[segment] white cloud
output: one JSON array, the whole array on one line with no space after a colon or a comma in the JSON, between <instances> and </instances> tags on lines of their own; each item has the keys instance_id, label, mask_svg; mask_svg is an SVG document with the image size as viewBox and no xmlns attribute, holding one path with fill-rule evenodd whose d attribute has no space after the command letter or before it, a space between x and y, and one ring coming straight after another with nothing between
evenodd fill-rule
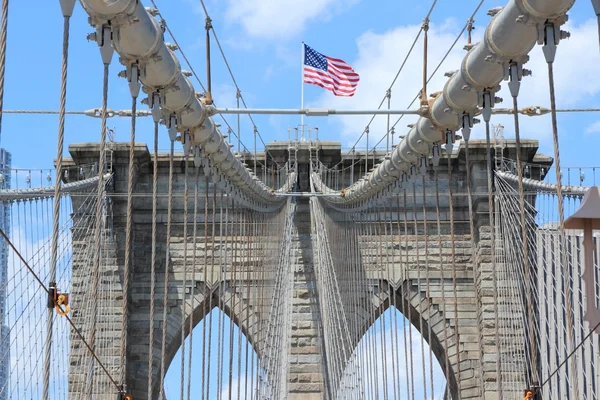
<instances>
[{"instance_id":1,"label":"white cloud","mask_svg":"<svg viewBox=\"0 0 600 400\"><path fill-rule=\"evenodd\" d=\"M595 121L597 122L593 123L586 128L585 130L585 134L588 135L599 134L600 132L600 121Z\"/></svg>"},{"instance_id":2,"label":"white cloud","mask_svg":"<svg viewBox=\"0 0 600 400\"><path fill-rule=\"evenodd\" d=\"M380 34L369 31L357 38L358 57L355 61L347 60L361 76L355 95L352 99L335 97L329 92L323 92L316 105L320 107L347 109L374 109L379 105L410 48L412 43L420 28L420 24L401 26ZM405 109L421 88L423 50L422 37L413 50L410 58L405 65L392 90L391 108ZM448 20L441 26L432 24L429 31L428 57L430 72L436 66L455 39L457 28L452 20ZM355 117L335 117L341 128L343 146L352 145L369 121L372 116L357 116ZM443 75L445 71L455 69L460 65L460 61L465 54L459 45L446 59L437 76L433 78L428 86L428 91L436 91L442 88L446 79ZM386 132L386 117L379 117L371 124L370 131L371 137L379 140ZM414 122L416 118L406 116L397 127L396 132L403 135L406 131L405 124ZM392 124L398 117L391 117ZM371 139L370 146L375 143Z\"/></svg>"},{"instance_id":3,"label":"white cloud","mask_svg":"<svg viewBox=\"0 0 600 400\"><path fill-rule=\"evenodd\" d=\"M215 85L212 89L212 95L215 102L219 108L237 108L236 89L234 85L225 83ZM239 107L242 107L241 103Z\"/></svg>"},{"instance_id":4,"label":"white cloud","mask_svg":"<svg viewBox=\"0 0 600 400\"><path fill-rule=\"evenodd\" d=\"M313 106L333 108L369 109L378 107L421 25L404 25L383 33L367 32L357 39L358 57L354 60L347 60L362 77L355 95L352 99L336 97L325 91ZM600 92L600 80L588 78L597 75L597 67L600 63L598 50L596 20L589 20L582 23L570 22L562 28L571 32L571 38L560 43L554 68L557 102L558 107L589 106L589 101ZM533 71L533 76L524 78L519 98L519 107L538 105L549 107L548 81L547 66L540 45L530 52L531 60L525 67ZM421 88L422 64L422 37L392 90L391 108L405 109ZM448 20L441 26L431 25L429 33L429 72L433 71L455 38L460 28L454 21ZM344 146L351 146L370 120L370 116L352 117L336 117L333 124L340 132ZM521 117L521 137L548 141L551 136L550 115L539 117ZM462 38L428 86L429 93L442 90L447 79L443 76L444 72L458 69L465 54L462 47L466 40ZM380 115L370 126L370 147L386 133L386 118ZM493 116L492 124L502 123L506 128L505 137L513 137L513 116ZM403 118L396 128L396 135L404 135L408 132L407 124L414 122L417 118L408 116ZM502 82L502 91L498 94L506 100L497 107L513 107L506 83ZM484 137L483 123L475 128L473 137ZM482 33L484 26L474 32ZM391 117L392 124L398 117ZM416 108L419 103L415 103L412 108ZM385 143L377 148L385 148Z\"/></svg>"},{"instance_id":5,"label":"white cloud","mask_svg":"<svg viewBox=\"0 0 600 400\"><path fill-rule=\"evenodd\" d=\"M597 24L595 20L588 20L582 23L572 22L565 25L563 29L571 32L571 38L560 42L554 67L557 108L582 106L589 107L589 103L600 91L600 81L588 78L597 75L597 67L600 63L600 55L597 50ZM548 68L542 52L541 46L537 46L530 52L530 60L525 67L533 71L533 76L524 78L522 82L519 97L519 107L536 106L550 107L548 83ZM551 143L551 119L549 114L541 117L520 117L521 133L522 138L538 139L543 142ZM513 116L497 116L493 118L493 123L502 123L506 128L504 137L514 137ZM499 95L504 99L504 103L498 107L512 107L512 101L506 83L502 82L502 90ZM474 131L476 136L484 136L483 126Z\"/></svg>"},{"instance_id":6,"label":"white cloud","mask_svg":"<svg viewBox=\"0 0 600 400\"><path fill-rule=\"evenodd\" d=\"M335 14L349 7L360 0L353 0L346 1L338 0L314 0L308 1L286 0L228 0L226 16L232 22L241 24L244 29L250 36L268 39L287 39L296 35L304 30L308 22L315 20L328 20Z\"/></svg>"}]
</instances>

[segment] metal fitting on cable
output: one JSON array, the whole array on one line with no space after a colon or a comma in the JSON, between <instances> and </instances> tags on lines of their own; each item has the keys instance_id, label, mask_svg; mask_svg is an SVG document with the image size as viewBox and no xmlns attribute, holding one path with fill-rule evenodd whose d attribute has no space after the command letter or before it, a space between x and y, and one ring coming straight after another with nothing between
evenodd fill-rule
<instances>
[{"instance_id":1,"label":"metal fitting on cable","mask_svg":"<svg viewBox=\"0 0 600 400\"><path fill-rule=\"evenodd\" d=\"M175 141L177 137L177 116L175 115L170 115L166 122L168 130L170 141Z\"/></svg>"},{"instance_id":2,"label":"metal fitting on cable","mask_svg":"<svg viewBox=\"0 0 600 400\"><path fill-rule=\"evenodd\" d=\"M474 119L472 115L469 113L464 113L462 117L462 133L465 141L469 141L471 132L471 128L472 128L474 123Z\"/></svg>"},{"instance_id":3,"label":"metal fitting on cable","mask_svg":"<svg viewBox=\"0 0 600 400\"><path fill-rule=\"evenodd\" d=\"M440 158L440 148L438 143L434 143L431 150L432 152L432 162L433 166L437 167L439 166Z\"/></svg>"},{"instance_id":4,"label":"metal fitting on cable","mask_svg":"<svg viewBox=\"0 0 600 400\"><path fill-rule=\"evenodd\" d=\"M141 86L139 80L139 75L140 69L138 63L132 63L127 66L126 72L126 76L128 80L130 92L133 98L138 98Z\"/></svg>"},{"instance_id":5,"label":"metal fitting on cable","mask_svg":"<svg viewBox=\"0 0 600 400\"><path fill-rule=\"evenodd\" d=\"M453 147L455 136L453 131L447 129L446 134L446 150L448 159L450 159L453 151Z\"/></svg>"},{"instance_id":6,"label":"metal fitting on cable","mask_svg":"<svg viewBox=\"0 0 600 400\"><path fill-rule=\"evenodd\" d=\"M414 183L416 181L417 169L415 165L414 164L410 166L410 175L409 179L411 183Z\"/></svg>"},{"instance_id":7,"label":"metal fitting on cable","mask_svg":"<svg viewBox=\"0 0 600 400\"><path fill-rule=\"evenodd\" d=\"M191 152L192 146L190 135L191 134L187 131L183 133L182 138L182 143L184 152L184 156L187 157L189 156Z\"/></svg>"},{"instance_id":8,"label":"metal fitting on cable","mask_svg":"<svg viewBox=\"0 0 600 400\"><path fill-rule=\"evenodd\" d=\"M196 169L200 168L201 164L201 159L202 161L201 155L200 148L201 147L197 146L195 147L194 148L194 165Z\"/></svg>"},{"instance_id":9,"label":"metal fitting on cable","mask_svg":"<svg viewBox=\"0 0 600 400\"><path fill-rule=\"evenodd\" d=\"M64 17L71 17L74 9L75 1L76 0L59 0L62 13Z\"/></svg>"},{"instance_id":10,"label":"metal fitting on cable","mask_svg":"<svg viewBox=\"0 0 600 400\"><path fill-rule=\"evenodd\" d=\"M133 396L130 395L126 393L127 392L123 390L119 395L118 400L133 400Z\"/></svg>"},{"instance_id":11,"label":"metal fitting on cable","mask_svg":"<svg viewBox=\"0 0 600 400\"><path fill-rule=\"evenodd\" d=\"M59 293L58 289L55 282L50 282L48 290L48 297L47 308L55 308L57 314L61 316L65 316L70 312L69 299L69 294L65 293Z\"/></svg>"},{"instance_id":12,"label":"metal fitting on cable","mask_svg":"<svg viewBox=\"0 0 600 400\"><path fill-rule=\"evenodd\" d=\"M507 72L505 78L509 80L508 86L512 97L514 98L518 96L520 89L521 80L523 76L523 68L522 63L518 62L512 62L508 67Z\"/></svg>"},{"instance_id":13,"label":"metal fitting on cable","mask_svg":"<svg viewBox=\"0 0 600 400\"><path fill-rule=\"evenodd\" d=\"M100 49L101 56L103 64L107 65L111 63L112 57L114 53L114 49L112 45L112 30L109 24L104 24L98 27L97 26L97 31L88 35L87 39L91 41L95 41L98 45Z\"/></svg>"},{"instance_id":14,"label":"metal fitting on cable","mask_svg":"<svg viewBox=\"0 0 600 400\"><path fill-rule=\"evenodd\" d=\"M523 400L535 399L539 388L539 384L536 382L534 382L529 389L524 390L524 396Z\"/></svg>"},{"instance_id":15,"label":"metal fitting on cable","mask_svg":"<svg viewBox=\"0 0 600 400\"><path fill-rule=\"evenodd\" d=\"M160 110L161 98L160 94L157 90L156 92L152 92L148 98L149 102L149 104L148 104L151 109L152 116L155 123L156 123L160 122L161 116L161 108Z\"/></svg>"},{"instance_id":16,"label":"metal fitting on cable","mask_svg":"<svg viewBox=\"0 0 600 400\"><path fill-rule=\"evenodd\" d=\"M420 173L423 177L427 172L428 164L428 158L426 155L422 155L420 159Z\"/></svg>"},{"instance_id":17,"label":"metal fitting on cable","mask_svg":"<svg viewBox=\"0 0 600 400\"><path fill-rule=\"evenodd\" d=\"M570 32L560 30L558 23L554 22L547 22L543 28L543 52L547 63L553 63L555 59L556 53L556 48L560 41L560 40L570 38Z\"/></svg>"},{"instance_id":18,"label":"metal fitting on cable","mask_svg":"<svg viewBox=\"0 0 600 400\"><path fill-rule=\"evenodd\" d=\"M492 109L494 104L494 97L491 92L488 90L483 93L482 98L482 115L484 119L485 122L490 122L492 113Z\"/></svg>"}]
</instances>

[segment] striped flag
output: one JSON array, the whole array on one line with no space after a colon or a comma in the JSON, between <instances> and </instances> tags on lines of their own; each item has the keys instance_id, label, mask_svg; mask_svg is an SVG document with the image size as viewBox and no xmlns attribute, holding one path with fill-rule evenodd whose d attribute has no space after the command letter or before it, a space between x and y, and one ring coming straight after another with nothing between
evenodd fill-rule
<instances>
[{"instance_id":1,"label":"striped flag","mask_svg":"<svg viewBox=\"0 0 600 400\"><path fill-rule=\"evenodd\" d=\"M360 78L351 66L342 60L326 56L316 51L304 43L304 55L303 82L316 85L331 91L337 96L353 96Z\"/></svg>"}]
</instances>

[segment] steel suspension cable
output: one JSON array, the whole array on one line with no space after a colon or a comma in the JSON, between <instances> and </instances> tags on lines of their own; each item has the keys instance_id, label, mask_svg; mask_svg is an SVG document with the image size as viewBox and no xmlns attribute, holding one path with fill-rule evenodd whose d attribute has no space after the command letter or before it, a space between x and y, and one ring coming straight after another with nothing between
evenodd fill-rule
<instances>
[{"instance_id":1,"label":"steel suspension cable","mask_svg":"<svg viewBox=\"0 0 600 400\"><path fill-rule=\"evenodd\" d=\"M158 177L158 143L159 123L155 119L154 126L153 170L152 200L151 245L150 299L149 332L148 355L148 376L147 395L148 400L153 400L153 364L154 342L155 316L156 277L156 254L157 232L157 199Z\"/></svg>"},{"instance_id":2,"label":"steel suspension cable","mask_svg":"<svg viewBox=\"0 0 600 400\"><path fill-rule=\"evenodd\" d=\"M102 215L104 201L103 200L105 186L105 182L103 176L105 166L106 150L107 118L108 87L109 81L109 63L105 62L103 76L103 91L100 148L99 154L98 169L99 178L98 180L96 212L95 215L95 245L96 253L94 257L92 276L92 304L90 330L90 346L95 350L97 316L98 308L98 297L102 256L102 230L103 226ZM92 369L91 371L92 377L92 383L89 387L88 393L90 397L92 396L93 384L95 376Z\"/></svg>"},{"instance_id":3,"label":"steel suspension cable","mask_svg":"<svg viewBox=\"0 0 600 400\"><path fill-rule=\"evenodd\" d=\"M105 374L117 391L121 389L114 378L110 374L107 368L95 352L92 346L85 338L81 330L76 326L71 318L65 314L65 318L76 335L79 338L90 353L93 358L98 364L100 368ZM14 253L39 285L49 296L51 294L50 289L45 286L38 275L35 272L26 259L22 254L15 246L3 229L0 228L0 235L6 242L13 251Z\"/></svg>"},{"instance_id":4,"label":"steel suspension cable","mask_svg":"<svg viewBox=\"0 0 600 400\"><path fill-rule=\"evenodd\" d=\"M220 223L219 230L219 247L220 251L219 260L219 289L218 303L217 307L222 311L219 316L218 321L218 327L217 360L217 400L222 400L223 361L224 351L224 316L225 302L223 292L223 283L226 279L226 261L223 253L224 245L226 249L227 244L223 245L223 211L224 197L223 192L220 192L219 211L219 219ZM226 225L227 223L227 216L226 214L225 219Z\"/></svg>"},{"instance_id":5,"label":"steel suspension cable","mask_svg":"<svg viewBox=\"0 0 600 400\"><path fill-rule=\"evenodd\" d=\"M379 105L377 109L381 109L387 97L388 101L388 109L389 107L389 100L391 97L391 92L396 82L404 68L412 52L416 45L421 34L424 30L424 25L421 26L410 47L405 57L392 81ZM370 120L365 129L361 134L352 147L333 168L340 164L345 160L347 155L349 155L351 151L356 149L356 147L364 135L368 133L369 128L377 115L373 115ZM434 0L427 13L425 20L429 20L430 17L437 3L437 0ZM388 127L386 136L388 136L390 131L389 126L389 115L388 118ZM367 153L369 152L367 145Z\"/></svg>"},{"instance_id":6,"label":"steel suspension cable","mask_svg":"<svg viewBox=\"0 0 600 400\"><path fill-rule=\"evenodd\" d=\"M443 252L442 247L441 224L440 198L439 191L439 184L438 169L434 168L435 189L436 205L436 221L438 241L439 262L440 274L440 286L442 302L442 316L444 335L444 353L445 361L444 366L447 383L445 392L448 399L451 395L450 390L450 368L449 353L448 349L449 345L447 328L448 324L446 316L447 314L446 309L445 286L445 277L443 265Z\"/></svg>"},{"instance_id":7,"label":"steel suspension cable","mask_svg":"<svg viewBox=\"0 0 600 400\"><path fill-rule=\"evenodd\" d=\"M550 97L551 111L552 133L555 162L557 197L557 202L559 222L559 230L561 245L562 262L566 284L565 292L568 336L569 342L567 349L574 347L573 314L571 294L572 290L566 251L564 219L564 208L562 190L562 175L560 163L560 153L556 107L555 83L554 78L554 70L552 60L547 60L548 68L549 91ZM571 360L571 370L573 374L573 383L575 396L576 400L578 399L578 377L576 372L576 357Z\"/></svg>"},{"instance_id":8,"label":"steel suspension cable","mask_svg":"<svg viewBox=\"0 0 600 400\"><path fill-rule=\"evenodd\" d=\"M196 268L197 256L197 231L199 190L200 179L199 181L199 166L195 166L194 192L193 237L192 244L193 248L192 255L192 265ZM187 392L187 400L191 400L191 379L192 365L193 343L193 336L194 320L192 315L190 315L189 322L189 337L188 360ZM191 304L190 309L195 310L195 298L194 287L191 288Z\"/></svg>"},{"instance_id":9,"label":"steel suspension cable","mask_svg":"<svg viewBox=\"0 0 600 400\"><path fill-rule=\"evenodd\" d=\"M469 232L471 248L471 257L474 267L473 286L476 303L478 308L482 309L483 307L479 293L479 286L477 280L480 275L475 266L478 264L476 251L475 232L475 227L474 225L475 217L473 209L473 202L471 176L471 164L469 146L469 140L465 140L465 154L466 172L467 194L467 198L469 218ZM482 331L480 330L477 335L477 341L479 353L478 361L479 361L481 393L482 397L485 397L485 389L483 356L484 354L483 346Z\"/></svg>"},{"instance_id":10,"label":"steel suspension cable","mask_svg":"<svg viewBox=\"0 0 600 400\"><path fill-rule=\"evenodd\" d=\"M469 22L467 22L459 33L456 38L442 58L434 70L426 81L427 85L436 74L452 51L464 33L468 29ZM356 146L365 134L365 131L363 131L359 138L348 152L344 155L342 157L341 161L336 164L333 168L343 162L347 157L356 147ZM486 0L481 0L476 7L469 19L469 21L473 19L485 1ZM419 91L407 108L411 108L415 101L419 99L421 92ZM401 115L392 126L391 129L395 129L396 126L405 115ZM378 142L377 142L374 148L381 143L385 136ZM375 116L374 115L371 121L368 126L369 126ZM367 153L371 152L367 147ZM415 42L416 45L416 39Z\"/></svg>"},{"instance_id":11,"label":"steel suspension cable","mask_svg":"<svg viewBox=\"0 0 600 400\"><path fill-rule=\"evenodd\" d=\"M526 294L527 310L527 319L529 326L530 332L533 332L534 320L533 309L531 297L530 280L529 246L528 247L525 207L525 200L523 180L523 172L521 148L519 114L514 112L515 141L516 147L516 157L518 181L519 201L521 233L521 239L523 250L523 260L524 282ZM537 380L537 353L535 345L535 336L531 333L529 335L529 349L532 366L532 382L526 382L530 385ZM513 109L518 111L518 98L517 93L513 93Z\"/></svg>"},{"instance_id":12,"label":"steel suspension cable","mask_svg":"<svg viewBox=\"0 0 600 400\"><path fill-rule=\"evenodd\" d=\"M53 214L53 224L51 248L51 255L49 277L50 282L56 282L57 251L58 252L61 187L61 177L63 162L65 118L67 91L68 59L70 28L70 19L73 8L72 6L70 11L68 7L63 10L63 35L62 58L59 115L57 139L57 150L55 184ZM47 400L49 396L49 386L50 380L54 309L49 307L46 322L46 340L44 362L43 390L42 399ZM4 0L2 10L2 24L0 31L0 112L3 106L4 84L4 73L5 61L7 20L8 16L8 0ZM2 117L0 114L0 136L1 132Z\"/></svg>"},{"instance_id":13,"label":"steel suspension cable","mask_svg":"<svg viewBox=\"0 0 600 400\"><path fill-rule=\"evenodd\" d=\"M490 121L486 119L485 123L486 135L487 171L488 216L490 229L491 251L492 276L494 316L496 353L496 371L498 390L498 398L503 399L503 386L501 368L503 355L500 350L499 323L498 294L498 277L496 257L497 257L496 248L496 231L494 211L494 204L492 188L494 174L492 168L492 164L493 160L491 151L490 140Z\"/></svg>"},{"instance_id":14,"label":"steel suspension cable","mask_svg":"<svg viewBox=\"0 0 600 400\"><path fill-rule=\"evenodd\" d=\"M241 237L240 223L241 218L241 214L237 209L235 202L232 197L232 233L234 242L233 244L233 258L232 262L233 268L232 276L229 281L229 287L228 289L231 293L232 301L235 301L235 297L233 297L233 293L235 290L237 283L237 266L239 262L238 256ZM228 393L228 400L232 400L233 390L234 350L234 343L233 339L234 335L234 323L233 318L230 319L229 334L228 385L229 388ZM257 380L257 391L259 385ZM236 220L236 215L239 219ZM235 221L237 224L234 225Z\"/></svg>"},{"instance_id":15,"label":"steel suspension cable","mask_svg":"<svg viewBox=\"0 0 600 400\"><path fill-rule=\"evenodd\" d=\"M212 33L220 53L227 69L236 89L236 97L239 97L243 105L246 110L248 108L233 72L219 40L213 24L211 24L210 29ZM272 160L275 164L275 165L279 166L275 159L268 149L260 133L254 120L250 114L248 114L251 122L255 131L255 132L265 148L265 153L270 155ZM210 19L204 0L200 0L206 18ZM266 158L265 160L265 168L266 166ZM255 157L255 162L257 161Z\"/></svg>"},{"instance_id":16,"label":"steel suspension cable","mask_svg":"<svg viewBox=\"0 0 600 400\"><path fill-rule=\"evenodd\" d=\"M127 348L128 307L129 301L129 291L130 269L132 258L133 208L134 171L135 157L136 116L137 100L137 96L132 96L132 107L131 128L129 148L128 182L127 193L126 238L123 283L122 324L120 357L121 361L121 380L123 387L123 391L126 392L126 372L127 364L126 360Z\"/></svg>"},{"instance_id":17,"label":"steel suspension cable","mask_svg":"<svg viewBox=\"0 0 600 400\"><path fill-rule=\"evenodd\" d=\"M458 392L458 400L461 400L462 396L461 385L461 371L459 354L460 338L460 334L458 320L458 305L457 282L457 276L455 250L455 240L454 217L453 193L452 186L453 182L452 175L452 160L451 153L448 153L447 162L448 160L448 193L449 209L450 229L451 251L452 281L453 285L454 309L454 319L455 339L457 351L456 352L456 377Z\"/></svg>"},{"instance_id":18,"label":"steel suspension cable","mask_svg":"<svg viewBox=\"0 0 600 400\"><path fill-rule=\"evenodd\" d=\"M187 154L184 157L184 196L183 200L184 204L183 217L183 237L184 241L183 246L183 280L182 284L183 290L182 313L181 324L181 351L180 368L181 372L180 379L180 400L184 400L185 380L185 338L186 334L185 329L185 325L187 314L187 302L185 297L187 289L188 261L187 259L188 251L188 207L189 195L188 176L189 158ZM194 311L192 307L190 311L190 321ZM191 293L192 299L194 295L192 288Z\"/></svg>"},{"instance_id":19,"label":"steel suspension cable","mask_svg":"<svg viewBox=\"0 0 600 400\"><path fill-rule=\"evenodd\" d=\"M422 191L423 213L423 229L425 252L426 289L426 297L429 302L431 298L430 283L429 245L428 226L425 179L425 173L422 176ZM433 367L432 332L431 321L428 325L429 362L430 388L431 398L435 398ZM432 315L430 311L428 315Z\"/></svg>"},{"instance_id":20,"label":"steel suspension cable","mask_svg":"<svg viewBox=\"0 0 600 400\"><path fill-rule=\"evenodd\" d=\"M158 12L161 16L162 23L174 42L191 72L203 90L206 91L206 89L185 53L168 25L160 12L155 0L150 0L153 6ZM219 113L219 115L228 128L228 129L238 140L238 154L239 152L239 144L248 152L248 148L241 141L241 132L238 123L238 130L236 131L234 130L226 119L223 114ZM218 43L220 48L220 46L215 32L213 28L213 34ZM212 104L216 107L215 103Z\"/></svg>"},{"instance_id":21,"label":"steel suspension cable","mask_svg":"<svg viewBox=\"0 0 600 400\"><path fill-rule=\"evenodd\" d=\"M206 329L206 325L207 313L210 313L212 308L212 288L208 282L208 261L206 249L208 248L208 215L209 193L209 182L208 173L206 170L206 164L203 165L204 183L204 230L203 235L204 235L203 280L204 286L203 301L209 303L208 307L205 307L205 312L203 313L202 322L203 339L202 344L202 367L201 390L201 399L205 400L205 387L207 379L206 369L207 365L206 356L207 352L206 345L207 340Z\"/></svg>"},{"instance_id":22,"label":"steel suspension cable","mask_svg":"<svg viewBox=\"0 0 600 400\"><path fill-rule=\"evenodd\" d=\"M403 301L403 311L404 317L403 321L404 325L403 326L405 345L405 350L408 354L408 360L410 360L410 365L406 367L407 374L411 373L409 383L407 380L407 390L410 381L410 399L415 400L415 396L414 373L412 331L411 304L410 283L408 280L408 273L404 277L408 282L403 282L403 291L402 295ZM406 187L403 187L403 193L404 231L405 257L405 270L409 270L409 257L408 250L409 246L408 239L408 214L407 191ZM408 318L408 348L407 350L406 333L407 327L406 322Z\"/></svg>"},{"instance_id":23,"label":"steel suspension cable","mask_svg":"<svg viewBox=\"0 0 600 400\"><path fill-rule=\"evenodd\" d=\"M413 224L416 255L417 283L418 290L417 293L421 292L421 266L418 233L417 207L416 198L416 179L412 184L412 200ZM419 298L419 330L421 338L420 342L421 351L422 371L421 371L423 378L423 388L424 400L427 400L427 378L425 364L425 358L424 341L425 333L423 327L423 314L422 305L423 301ZM426 217L424 213L424 221ZM426 247L424 252L427 252Z\"/></svg>"},{"instance_id":24,"label":"steel suspension cable","mask_svg":"<svg viewBox=\"0 0 600 400\"><path fill-rule=\"evenodd\" d=\"M9 0L2 0L1 11L0 20L1 18L0 27L0 141L1 143L2 123L2 117L4 105L5 78L6 62L7 39L8 27L8 12ZM45 392L47 396L47 389Z\"/></svg>"}]
</instances>

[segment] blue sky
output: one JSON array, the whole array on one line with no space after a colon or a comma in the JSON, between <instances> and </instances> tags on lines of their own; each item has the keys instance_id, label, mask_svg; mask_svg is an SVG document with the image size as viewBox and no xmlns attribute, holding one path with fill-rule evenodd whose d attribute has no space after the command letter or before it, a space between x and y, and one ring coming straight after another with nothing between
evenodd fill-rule
<instances>
[{"instance_id":1,"label":"blue sky","mask_svg":"<svg viewBox=\"0 0 600 400\"><path fill-rule=\"evenodd\" d=\"M383 96L430 6L430 2L416 2L409 7L400 1L380 0L375 8L370 0L314 0L310 2L251 0L208 0L206 4L230 64L249 107L300 107L301 41L305 42L324 54L341 58L353 65L362 78L354 98L338 98L320 88L306 85L306 105L345 108L376 108ZM62 18L58 4L54 2L40 2L35 8L13 1L10 8L6 76L5 109L58 109L60 77ZM600 59L591 2L578 1L571 12L569 26L572 38L560 45L556 67L559 107L599 107L600 79L595 79ZM92 31L82 8L78 3L72 20L67 109L84 110L101 106L102 65L96 43L86 41L86 34ZM57 116L4 115L1 144L12 152L14 166L24 168L50 168L56 151ZM158 6L201 79L205 83L204 17L199 0L157 0ZM589 113L559 115L562 165L595 165L595 150L600 144L600 116ZM459 3L440 0L433 12L430 35L430 71L436 65L477 4L477 0L466 0ZM340 140L345 147L351 147L370 117L349 117L307 118L307 123L319 126L321 139ZM529 66L535 74L523 83L521 105L548 105L547 76L540 48L534 48ZM392 92L392 107L405 109L418 89L421 67L421 52L419 43ZM214 97L218 105L235 106L235 88L214 45L213 76ZM66 143L99 141L100 120L80 116L68 116L66 127ZM265 141L287 139L287 127L298 125L299 117L256 116L255 121ZM550 117L522 118L522 137L541 139L542 152L552 154ZM115 109L129 109L131 104L126 83L115 75L122 69L115 56L111 68L109 107ZM440 90L444 82L443 72L457 68L464 54L462 46L467 39L462 40L432 81L430 91ZM505 2L487 0L476 17L475 39L479 38L490 18L484 14L488 10ZM129 141L129 119L112 118L108 127L116 129L116 141ZM150 142L152 122L146 117L138 123L138 141ZM242 119L242 141L253 148L252 126L245 115ZM379 117L371 127L372 137L380 137L385 129L385 117ZM504 124L506 137L513 137L511 118L495 119ZM398 134L403 134L412 119L406 118L398 124ZM167 133L164 129L160 144L161 149L168 149ZM508 100L500 106L508 107L509 94L504 91L500 95ZM235 126L235 116L228 120ZM474 135L483 134L479 128Z\"/></svg>"},{"instance_id":2,"label":"blue sky","mask_svg":"<svg viewBox=\"0 0 600 400\"><path fill-rule=\"evenodd\" d=\"M354 98L338 98L318 87L305 86L306 106L356 109L377 107L414 38L423 18L430 6L430 1L403 2L388 0L314 0L301 2L296 0L207 0L207 6L227 57L249 108L295 108L300 107L301 41L305 42L322 53L347 60L362 77ZM34 6L22 1L12 1L10 7L4 109L57 110L59 101L62 35L62 18L58 2L40 1ZM560 45L556 66L558 107L600 107L600 54L594 15L590 1L579 0L573 8L568 28L573 36ZM92 31L82 8L78 3L72 21L67 110L85 110L101 106L102 66L96 43L86 41L86 34ZM13 153L13 166L19 168L50 168L56 152L57 116L3 115L1 145ZM156 0L164 17L203 82L205 77L204 18L199 0ZM559 127L562 165L593 166L598 163L597 150L600 146L600 114L559 114ZM432 70L471 14L479 0L440 1L432 15L429 58ZM307 124L319 126L321 139L341 141L344 147L350 147L361 133L370 117L337 117L333 118L307 118ZM539 47L533 50L530 67L535 75L524 80L520 104L524 106L549 104L545 64ZM419 43L392 92L392 106L405 109L418 90L421 71L421 52ZM214 45L213 60L213 95L218 106L235 106L235 88ZM97 142L100 136L100 120L79 116L67 116L66 143ZM255 121L265 141L287 139L287 127L297 126L300 117L255 116ZM522 117L522 137L540 139L542 152L552 155L550 116L535 119ZM122 69L115 55L111 68L109 107L116 110L131 108L131 102L126 82L115 75ZM464 37L432 81L429 92L440 90L445 82L444 71L457 69L464 54L461 46L467 42ZM484 14L488 9L505 4L504 0L487 0L476 17L474 37L479 39L490 18ZM116 130L116 141L128 141L130 120L124 118L112 118L107 125ZM138 121L138 141L151 142L152 120L145 118ZM242 140L252 149L252 127L247 117L242 117ZM385 128L384 117L377 119L371 128L372 135L380 138ZM505 124L505 137L513 137L511 117L497 119L493 122ZM161 132L160 148L166 150L169 144L165 128ZM407 118L398 124L398 134L404 134L411 119ZM507 100L501 107L508 107L509 94L504 88L500 96ZM481 137L483 131L479 127L474 134ZM230 124L235 125L235 117L229 117Z\"/></svg>"}]
</instances>

